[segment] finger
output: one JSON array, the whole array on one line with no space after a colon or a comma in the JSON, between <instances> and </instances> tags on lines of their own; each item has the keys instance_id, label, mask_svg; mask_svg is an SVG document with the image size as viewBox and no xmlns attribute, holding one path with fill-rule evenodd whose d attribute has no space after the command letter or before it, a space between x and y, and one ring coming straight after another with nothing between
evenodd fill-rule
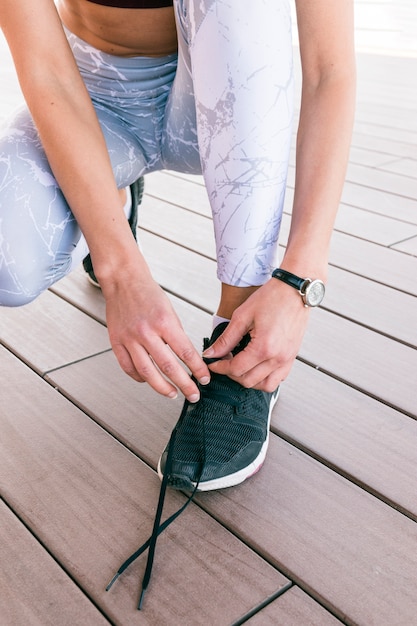
<instances>
[{"instance_id":1,"label":"finger","mask_svg":"<svg viewBox=\"0 0 417 626\"><path fill-rule=\"evenodd\" d=\"M156 391L162 395L172 398L177 397L177 389L167 380L163 376L156 366L148 352L141 346L137 346L129 353L123 346L119 346L119 349L116 355L119 359L119 353L122 357L122 361L119 362L123 370L134 379L140 382L146 382Z\"/></svg>"},{"instance_id":2,"label":"finger","mask_svg":"<svg viewBox=\"0 0 417 626\"><path fill-rule=\"evenodd\" d=\"M203 385L207 384L210 380L210 370L187 336L183 333L180 337L178 335L164 337L164 339L173 352L189 369L194 377Z\"/></svg>"},{"instance_id":3,"label":"finger","mask_svg":"<svg viewBox=\"0 0 417 626\"><path fill-rule=\"evenodd\" d=\"M257 385L253 388L255 389L271 393L277 390L277 389L285 380L285 378L281 378L281 374L278 375L277 372L275 372L269 376L262 381Z\"/></svg>"},{"instance_id":4,"label":"finger","mask_svg":"<svg viewBox=\"0 0 417 626\"><path fill-rule=\"evenodd\" d=\"M152 358L155 363L162 374L178 387L184 395L190 402L194 402L198 401L200 394L198 388L189 375L178 360L170 347L162 341L155 340L152 347ZM203 362L205 376L202 377L206 379L209 374L208 369ZM202 361L201 356L197 358Z\"/></svg>"},{"instance_id":5,"label":"finger","mask_svg":"<svg viewBox=\"0 0 417 626\"><path fill-rule=\"evenodd\" d=\"M288 367L277 367L275 361L269 360L257 365L242 375L236 375L231 367L231 363L223 360L210 365L210 369L216 373L223 374L234 380L246 388L251 388L258 389L263 391L272 392L278 387L288 374Z\"/></svg>"},{"instance_id":6,"label":"finger","mask_svg":"<svg viewBox=\"0 0 417 626\"><path fill-rule=\"evenodd\" d=\"M217 361L209 366L212 371L229 377L246 387L251 388L256 386L267 377L269 376L274 369L272 365L267 361L261 363L257 363L248 369L244 369L239 362L238 355L230 360L223 360Z\"/></svg>"},{"instance_id":7,"label":"finger","mask_svg":"<svg viewBox=\"0 0 417 626\"><path fill-rule=\"evenodd\" d=\"M122 370L134 380L141 383L145 382L143 378L140 377L127 350L125 349L123 345L113 345L112 348L115 355Z\"/></svg>"},{"instance_id":8,"label":"finger","mask_svg":"<svg viewBox=\"0 0 417 626\"><path fill-rule=\"evenodd\" d=\"M203 356L210 358L219 358L224 357L234 349L249 331L248 326L233 318L223 332L211 346L203 352Z\"/></svg>"}]
</instances>

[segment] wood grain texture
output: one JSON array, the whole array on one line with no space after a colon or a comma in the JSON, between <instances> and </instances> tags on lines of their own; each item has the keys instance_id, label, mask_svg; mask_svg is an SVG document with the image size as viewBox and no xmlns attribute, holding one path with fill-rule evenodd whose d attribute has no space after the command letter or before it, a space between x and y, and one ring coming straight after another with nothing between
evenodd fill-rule
<instances>
[{"instance_id":1,"label":"wood grain texture","mask_svg":"<svg viewBox=\"0 0 417 626\"><path fill-rule=\"evenodd\" d=\"M0 543L1 557L0 580L0 622L5 625L12 626L26 625L35 626L72 626L83 623L93 626L103 626L109 623L79 588L37 541L5 504L0 501Z\"/></svg>"},{"instance_id":2,"label":"wood grain texture","mask_svg":"<svg viewBox=\"0 0 417 626\"><path fill-rule=\"evenodd\" d=\"M0 341L25 361L34 369L42 374L50 370L61 366L110 349L110 344L107 333L107 329L101 324L85 316L76 308L50 292L45 292L35 301L26 306L15 309L4 307L0 308Z\"/></svg>"}]
</instances>

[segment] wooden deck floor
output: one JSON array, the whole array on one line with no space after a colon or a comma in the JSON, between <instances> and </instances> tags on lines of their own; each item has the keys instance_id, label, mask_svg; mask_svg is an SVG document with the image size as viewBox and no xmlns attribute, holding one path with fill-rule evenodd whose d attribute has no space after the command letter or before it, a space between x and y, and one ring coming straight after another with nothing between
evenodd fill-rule
<instances>
[{"instance_id":1,"label":"wooden deck floor","mask_svg":"<svg viewBox=\"0 0 417 626\"><path fill-rule=\"evenodd\" d=\"M300 626L336 624L410 626L417 625L417 84L417 54L358 53L359 84L356 123L347 180L333 238L330 279L325 305L311 315L311 323L297 361L274 410L270 448L263 470L240 487L201 495L159 539L153 576L142 613L135 610L145 558L139 559L108 593L104 588L121 562L149 536L159 489L155 466L179 413L181 401L168 401L129 379L119 370L108 343L102 294L88 283L80 269L26 308L0 311L0 622L1 626L132 624L225 626L233 624ZM218 293L209 207L202 180L166 172L148 176L140 220L140 239L156 278L168 290L185 327L197 346L208 332ZM20 97L3 40L0 44L1 119ZM184 502L182 493L168 493L166 515ZM291 205L293 173L291 169L286 209ZM282 246L288 230L289 213L285 216Z\"/></svg>"}]
</instances>

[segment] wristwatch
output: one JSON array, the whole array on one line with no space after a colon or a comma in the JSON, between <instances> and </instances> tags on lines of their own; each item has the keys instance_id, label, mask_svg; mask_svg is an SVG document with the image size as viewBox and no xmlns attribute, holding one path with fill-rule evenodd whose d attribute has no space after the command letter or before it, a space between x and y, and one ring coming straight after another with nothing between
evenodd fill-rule
<instances>
[{"instance_id":1,"label":"wristwatch","mask_svg":"<svg viewBox=\"0 0 417 626\"><path fill-rule=\"evenodd\" d=\"M322 301L325 294L325 284L319 279L301 278L285 270L278 268L272 272L272 277L282 281L296 289L300 294L305 307L317 307Z\"/></svg>"}]
</instances>

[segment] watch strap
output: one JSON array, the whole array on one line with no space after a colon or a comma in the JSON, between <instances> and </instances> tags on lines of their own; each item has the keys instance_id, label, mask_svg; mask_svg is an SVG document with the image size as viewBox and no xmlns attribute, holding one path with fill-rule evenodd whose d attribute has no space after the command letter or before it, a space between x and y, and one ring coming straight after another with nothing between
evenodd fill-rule
<instances>
[{"instance_id":1,"label":"watch strap","mask_svg":"<svg viewBox=\"0 0 417 626\"><path fill-rule=\"evenodd\" d=\"M292 273L282 269L278 268L272 272L272 277L273 277L286 283L301 292L304 285L309 279L301 278Z\"/></svg>"}]
</instances>

